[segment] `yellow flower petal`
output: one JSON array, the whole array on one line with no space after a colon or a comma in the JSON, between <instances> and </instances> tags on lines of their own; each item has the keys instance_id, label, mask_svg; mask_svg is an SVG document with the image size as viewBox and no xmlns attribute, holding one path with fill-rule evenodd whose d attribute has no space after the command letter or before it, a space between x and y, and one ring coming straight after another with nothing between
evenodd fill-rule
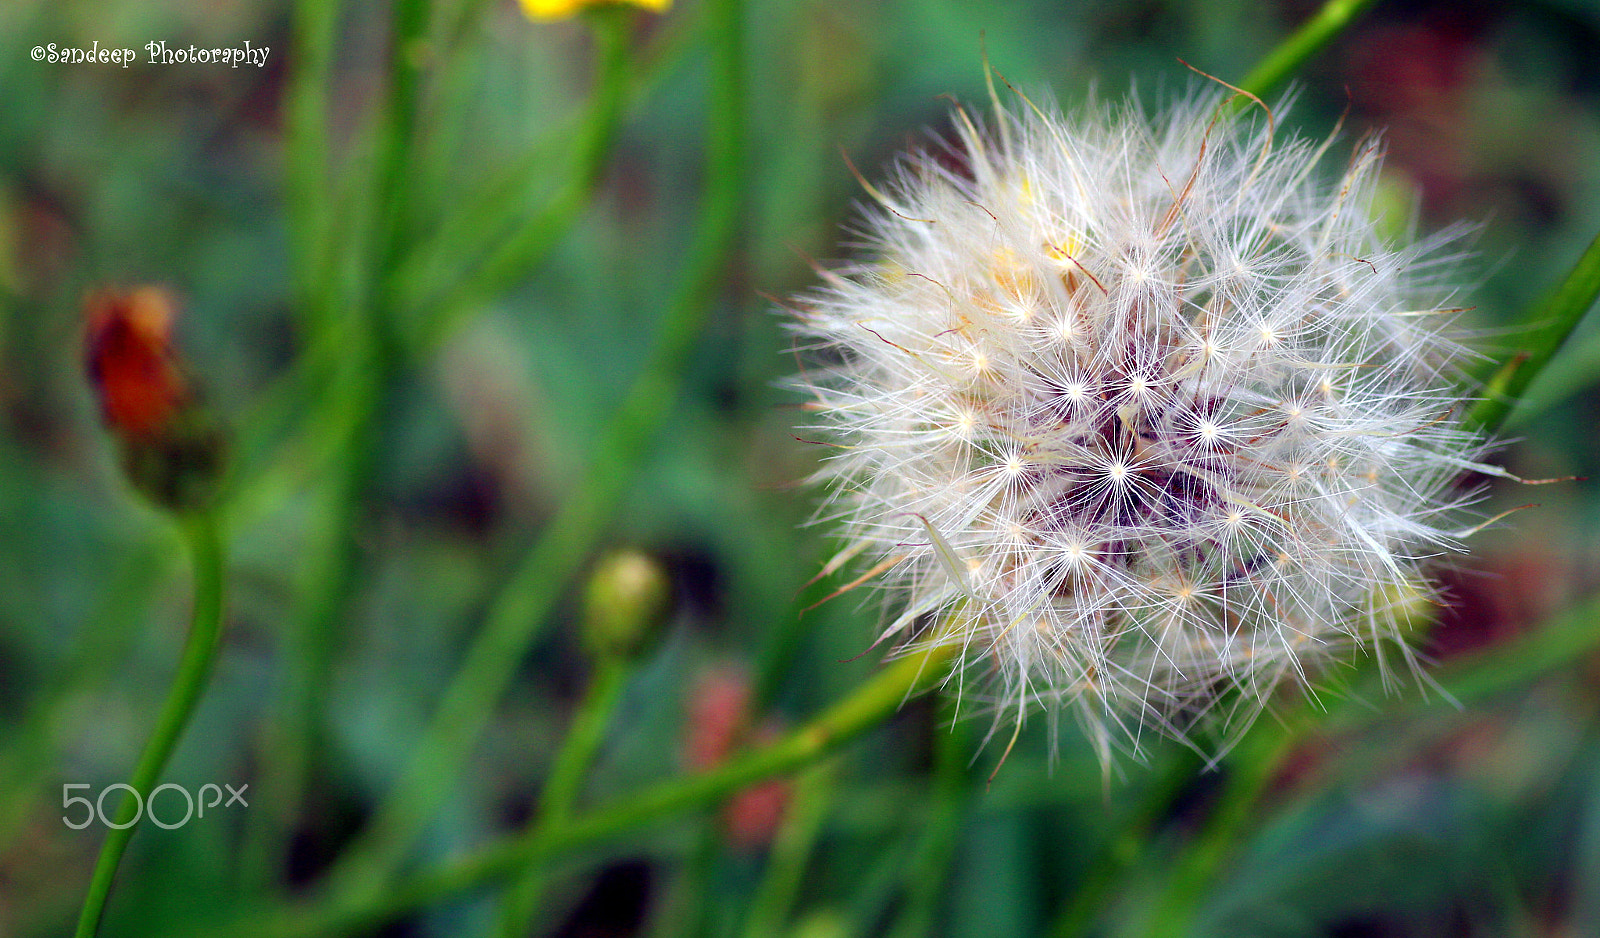
<instances>
[{"instance_id":1,"label":"yellow flower petal","mask_svg":"<svg viewBox=\"0 0 1600 938\"><path fill-rule=\"evenodd\" d=\"M618 3L623 3L659 13L664 13L670 8L672 0L520 0L523 11L531 19L537 21L549 21L570 17L589 7Z\"/></svg>"}]
</instances>

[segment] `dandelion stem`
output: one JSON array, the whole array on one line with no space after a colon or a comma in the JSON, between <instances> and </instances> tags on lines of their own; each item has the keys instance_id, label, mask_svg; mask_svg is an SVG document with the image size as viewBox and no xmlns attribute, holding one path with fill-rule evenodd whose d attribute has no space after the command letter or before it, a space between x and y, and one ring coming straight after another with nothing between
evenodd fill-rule
<instances>
[{"instance_id":1,"label":"dandelion stem","mask_svg":"<svg viewBox=\"0 0 1600 938\"><path fill-rule=\"evenodd\" d=\"M1243 835L1255 825L1258 804L1273 779L1277 778L1284 759L1302 739L1307 720L1291 720L1259 727L1242 741L1229 765L1227 781L1203 828L1185 848L1168 877L1166 886L1153 911L1146 934L1151 938L1180 938L1192 934L1194 921L1202 900L1222 867L1235 855Z\"/></svg>"},{"instance_id":2,"label":"dandelion stem","mask_svg":"<svg viewBox=\"0 0 1600 938\"><path fill-rule=\"evenodd\" d=\"M1115 886L1144 857L1154 829L1163 821L1175 799L1186 790L1203 767L1204 761L1191 750L1184 748L1174 753L1166 769L1148 783L1143 799L1128 814L1119 831L1110 837L1056 918L1052 933L1057 938L1073 938L1090 933Z\"/></svg>"},{"instance_id":3,"label":"dandelion stem","mask_svg":"<svg viewBox=\"0 0 1600 938\"><path fill-rule=\"evenodd\" d=\"M119 862L138 826L140 815L191 717L212 672L220 642L224 601L224 550L215 517L208 511L185 518L185 531L193 561L194 589L192 619L188 637L170 692L157 718L155 729L128 783L135 794L122 800L100 852L77 925L76 938L91 938L96 932Z\"/></svg>"},{"instance_id":4,"label":"dandelion stem","mask_svg":"<svg viewBox=\"0 0 1600 938\"><path fill-rule=\"evenodd\" d=\"M1328 0L1314 15L1289 37L1277 45L1239 84L1240 88L1263 98L1275 90L1314 55L1328 45L1373 4L1376 0Z\"/></svg>"},{"instance_id":5,"label":"dandelion stem","mask_svg":"<svg viewBox=\"0 0 1600 938\"><path fill-rule=\"evenodd\" d=\"M698 821L700 828L692 837L693 846L686 851L687 856L674 883L670 910L659 917L661 923L654 938L686 938L700 933L710 892L706 886L713 870L725 854L722 824L714 813L705 813ZM765 634L764 645L758 656L747 706L748 719L755 721L770 708L783 682L792 672L791 665L807 634L808 621L804 615L781 615L774 612L768 616L778 620Z\"/></svg>"}]
</instances>

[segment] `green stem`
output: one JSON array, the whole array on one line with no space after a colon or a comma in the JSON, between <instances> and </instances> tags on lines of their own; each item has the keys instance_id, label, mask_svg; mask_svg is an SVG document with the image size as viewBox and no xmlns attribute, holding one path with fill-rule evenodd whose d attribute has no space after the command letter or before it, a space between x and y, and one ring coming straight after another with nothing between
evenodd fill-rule
<instances>
[{"instance_id":1,"label":"green stem","mask_svg":"<svg viewBox=\"0 0 1600 938\"><path fill-rule=\"evenodd\" d=\"M77 709L72 703L107 685L135 646L155 593L170 580L177 561L168 538L157 541L128 546L74 642L75 649L20 722L9 729L7 738L0 742L0 855L12 851L14 838L30 815L39 793L47 788L46 778L57 770L58 741Z\"/></svg>"},{"instance_id":2,"label":"green stem","mask_svg":"<svg viewBox=\"0 0 1600 938\"><path fill-rule=\"evenodd\" d=\"M486 299L507 288L547 254L590 203L609 163L630 86L630 59L629 40L632 10L606 7L588 11L596 44L597 64L596 90L580 133L574 170L550 202L520 226L517 232L494 248L487 257L467 267L472 275L460 278L447 294L421 302L420 308L431 311L416 344L419 351L430 349L453 332L465 315Z\"/></svg>"},{"instance_id":3,"label":"green stem","mask_svg":"<svg viewBox=\"0 0 1600 938\"><path fill-rule=\"evenodd\" d=\"M749 938L764 938L785 933L784 925L790 915L807 865L836 792L837 764L824 762L809 769L797 779L784 812L784 820L773 842L764 875L752 898L742 933Z\"/></svg>"},{"instance_id":4,"label":"green stem","mask_svg":"<svg viewBox=\"0 0 1600 938\"><path fill-rule=\"evenodd\" d=\"M489 297L538 264L580 217L601 181L626 113L654 90L685 57L683 53L700 32L699 6L667 19L650 46L641 50L627 42L630 10L594 7L587 14L596 18L597 74L587 108L572 120L547 128L517 159L455 203L435 233L417 242L398 276L398 294L411 322L407 348L415 355L423 355L454 332ZM561 184L538 211L529 212L525 205L552 175L551 158L576 140L573 162ZM456 109L464 108L473 98L464 92ZM457 55L450 60L457 65L466 57ZM471 0L479 8L486 0ZM452 152L446 143L439 152Z\"/></svg>"},{"instance_id":5,"label":"green stem","mask_svg":"<svg viewBox=\"0 0 1600 938\"><path fill-rule=\"evenodd\" d=\"M408 184L424 61L419 57L431 15L429 0L402 0L394 5L388 55L388 87L380 126L371 202L375 222L363 254L368 268L365 295L354 305L352 329L343 347L343 376L348 383L329 396L321 415L342 421L345 432L307 574L288 638L289 666L284 685L280 723L269 731L270 771L263 775L260 810L241 858L246 883L267 877L271 866L281 859L282 845L323 749L322 723L338 638L359 577L362 556L359 537L367 497L378 463L384 401L389 398L398 365L393 331L390 273L405 244L410 208ZM332 11L317 8L307 30L332 30ZM326 144L326 128L308 117L304 131ZM324 268L313 279L326 287L332 272ZM335 330L332 323L323 322L319 338ZM326 94L301 89L315 103ZM332 41L320 31L314 41ZM296 153L312 145L296 142Z\"/></svg>"},{"instance_id":6,"label":"green stem","mask_svg":"<svg viewBox=\"0 0 1600 938\"><path fill-rule=\"evenodd\" d=\"M934 729L935 768L932 814L906 868L904 879L905 900L889 938L916 938L933 934L965 818L969 792L969 750L965 726L958 723L947 729Z\"/></svg>"},{"instance_id":7,"label":"green stem","mask_svg":"<svg viewBox=\"0 0 1600 938\"><path fill-rule=\"evenodd\" d=\"M715 869L723 854L722 832L713 812L706 812L693 821L697 828L689 839L689 847L679 852L684 858L663 902L662 912L654 917L655 922L646 934L651 938L697 938L705 933L708 900L713 891L710 886Z\"/></svg>"},{"instance_id":8,"label":"green stem","mask_svg":"<svg viewBox=\"0 0 1600 938\"><path fill-rule=\"evenodd\" d=\"M249 842L241 859L246 883L268 881L273 867L283 860L284 842L294 826L307 786L324 749L322 725L337 643L361 568L360 532L366 498L377 463L379 430L378 408L386 380L374 354L365 354L353 369L339 399L348 407L335 416L349 421L314 530L320 532L310 551L308 570L286 635L287 666L282 693L282 713L277 724L269 728L264 750L271 754L261 780L261 796Z\"/></svg>"},{"instance_id":9,"label":"green stem","mask_svg":"<svg viewBox=\"0 0 1600 938\"><path fill-rule=\"evenodd\" d=\"M1262 98L1274 91L1314 55L1328 45L1373 4L1376 0L1328 0L1312 17L1290 36L1278 44L1238 85L1242 89Z\"/></svg>"},{"instance_id":10,"label":"green stem","mask_svg":"<svg viewBox=\"0 0 1600 938\"><path fill-rule=\"evenodd\" d=\"M311 334L320 333L330 312L329 296L331 255L330 246L332 195L329 177L328 87L340 4L335 0L297 0L294 6L290 85L287 96L286 193L293 240L296 299Z\"/></svg>"},{"instance_id":11,"label":"green stem","mask_svg":"<svg viewBox=\"0 0 1600 938\"><path fill-rule=\"evenodd\" d=\"M1119 832L1112 836L1101 850L1057 917L1052 933L1057 938L1074 938L1089 934L1108 904L1116 884L1144 858L1154 830L1167 814L1173 802L1192 782L1205 765L1199 756L1184 748L1174 757L1165 771L1148 785L1143 799L1129 813Z\"/></svg>"},{"instance_id":12,"label":"green stem","mask_svg":"<svg viewBox=\"0 0 1600 938\"><path fill-rule=\"evenodd\" d=\"M1600 295L1600 234L1597 234L1568 275L1542 303L1532 309L1523 321L1528 331L1524 350L1503 364L1485 384L1481 399L1468 415L1468 422L1492 432L1503 424L1524 392L1562 346Z\"/></svg>"},{"instance_id":13,"label":"green stem","mask_svg":"<svg viewBox=\"0 0 1600 938\"><path fill-rule=\"evenodd\" d=\"M687 853L681 872L672 885L671 909L655 918L654 938L691 938L701 933L711 893L706 887L715 869L725 856L724 827L714 811L701 816L697 822L700 828L693 837L694 845ZM791 665L811 627L806 616L791 613L787 615L776 614L777 623L764 630L765 640L757 658L756 671L747 704L746 722L755 723L771 707L783 680L792 673ZM780 608L789 612L794 606L789 601Z\"/></svg>"},{"instance_id":14,"label":"green stem","mask_svg":"<svg viewBox=\"0 0 1600 938\"><path fill-rule=\"evenodd\" d=\"M708 152L710 165L702 219L683 283L672 299L650 357L614 417L605 428L577 490L566 499L496 599L407 766L358 845L347 852L335 878L371 885L387 876L456 779L459 770L565 587L584 563L631 484L656 429L676 399L682 373L736 240L744 169L743 39L739 0L720 0L708 9L716 51Z\"/></svg>"},{"instance_id":15,"label":"green stem","mask_svg":"<svg viewBox=\"0 0 1600 938\"><path fill-rule=\"evenodd\" d=\"M138 826L137 820L190 719L213 670L221 637L224 600L224 550L215 518L208 512L184 519L194 570L194 592L192 618L188 639L170 692L157 718L155 729L128 783L135 794L122 800L97 860L75 933L76 938L91 938L95 934L121 858Z\"/></svg>"},{"instance_id":16,"label":"green stem","mask_svg":"<svg viewBox=\"0 0 1600 938\"><path fill-rule=\"evenodd\" d=\"M908 697L939 682L947 673L959 646L948 643L926 648L890 664L834 706L780 740L747 753L701 775L672 779L636 792L610 807L587 812L549 830L536 830L488 848L468 858L386 888L381 884L359 891L335 891L302 907L271 916L260 911L243 913L236 921L208 927L205 934L227 934L236 938L299 938L371 927L400 914L509 876L521 869L585 847L619 838L657 821L714 805L725 797L756 782L812 764L891 716Z\"/></svg>"},{"instance_id":17,"label":"green stem","mask_svg":"<svg viewBox=\"0 0 1600 938\"><path fill-rule=\"evenodd\" d=\"M1227 780L1201 831L1189 842L1167 878L1165 888L1151 914L1147 938L1181 938L1191 935L1200 906L1221 869L1232 859L1244 834L1256 824L1259 802L1286 758L1303 738L1312 721L1292 718L1283 725L1259 726L1242 741L1229 763Z\"/></svg>"},{"instance_id":18,"label":"green stem","mask_svg":"<svg viewBox=\"0 0 1600 938\"><path fill-rule=\"evenodd\" d=\"M629 659L610 657L599 661L546 782L534 822L530 825L531 837L545 833L568 820L581 790L633 667ZM501 917L501 933L507 938L522 938L529 933L530 924L548 880L548 868L542 864L534 864L526 870L520 881L507 890Z\"/></svg>"}]
</instances>

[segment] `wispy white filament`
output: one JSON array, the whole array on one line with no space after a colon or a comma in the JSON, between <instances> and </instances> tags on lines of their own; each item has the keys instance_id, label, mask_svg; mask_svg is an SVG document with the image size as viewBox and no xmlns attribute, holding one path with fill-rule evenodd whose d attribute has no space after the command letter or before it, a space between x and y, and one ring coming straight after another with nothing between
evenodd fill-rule
<instances>
[{"instance_id":1,"label":"wispy white filament","mask_svg":"<svg viewBox=\"0 0 1600 938\"><path fill-rule=\"evenodd\" d=\"M1447 237L1401 246L1383 238L1372 206L1380 152L1374 140L1357 143L1340 179L1318 170L1326 147L1273 135L1265 118L1233 115L1208 93L1145 117L1136 104L1091 106L1068 118L1025 103L981 132L959 111L957 137L943 150L907 157L867 211L863 260L826 275L824 287L794 304L814 364L798 380L810 397L808 436L836 444L819 475L831 494L824 510L891 600L885 634L960 645L962 691L1004 716L1072 712L1105 756L1149 727L1181 738L1202 720L1236 734L1256 715L1273 686L1342 651L1400 638L1395 607L1426 592L1418 564L1449 548L1458 510L1472 496L1455 485L1485 444L1460 424L1460 347L1452 340Z\"/></svg>"}]
</instances>

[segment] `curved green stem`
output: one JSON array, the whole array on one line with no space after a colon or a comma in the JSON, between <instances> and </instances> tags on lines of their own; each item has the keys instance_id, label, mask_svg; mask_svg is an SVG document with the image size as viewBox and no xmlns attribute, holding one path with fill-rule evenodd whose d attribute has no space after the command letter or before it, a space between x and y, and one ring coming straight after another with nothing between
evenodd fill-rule
<instances>
[{"instance_id":1,"label":"curved green stem","mask_svg":"<svg viewBox=\"0 0 1600 938\"><path fill-rule=\"evenodd\" d=\"M564 502L496 599L402 775L359 843L342 860L336 878L370 886L386 877L457 778L460 768L563 591L597 543L606 524L627 491L663 417L676 400L681 375L733 247L738 226L744 167L743 39L739 0L721 0L707 9L716 52L708 146L709 170L702 220L682 284L672 299L648 362L600 438L580 485Z\"/></svg>"},{"instance_id":2,"label":"curved green stem","mask_svg":"<svg viewBox=\"0 0 1600 938\"><path fill-rule=\"evenodd\" d=\"M535 834L548 831L568 820L625 686L633 667L628 659L609 657L599 661L545 784L535 818L530 828ZM507 938L522 938L529 933L530 924L548 879L548 870L543 864L534 864L525 871L520 881L507 890L501 915L501 933Z\"/></svg>"},{"instance_id":3,"label":"curved green stem","mask_svg":"<svg viewBox=\"0 0 1600 938\"><path fill-rule=\"evenodd\" d=\"M184 519L194 567L194 597L190 633L170 692L157 718L155 729L128 783L136 795L122 800L97 860L75 933L77 938L91 938L95 934L120 860L138 826L139 811L146 803L190 719L213 670L221 635L224 600L224 550L215 519L209 512Z\"/></svg>"}]
</instances>

